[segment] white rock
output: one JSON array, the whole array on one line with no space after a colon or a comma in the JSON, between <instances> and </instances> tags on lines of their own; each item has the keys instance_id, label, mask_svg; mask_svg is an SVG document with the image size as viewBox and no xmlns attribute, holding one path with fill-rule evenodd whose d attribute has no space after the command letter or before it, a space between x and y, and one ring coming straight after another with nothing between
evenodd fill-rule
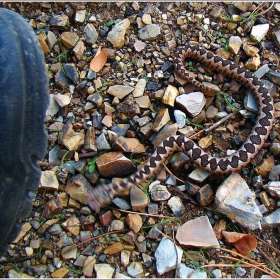
<instances>
[{"instance_id":1,"label":"white rock","mask_svg":"<svg viewBox=\"0 0 280 280\"><path fill-rule=\"evenodd\" d=\"M111 279L113 277L114 271L116 269L112 268L109 264L95 264L94 267L96 274L96 278L102 279L107 278Z\"/></svg>"},{"instance_id":2,"label":"white rock","mask_svg":"<svg viewBox=\"0 0 280 280\"><path fill-rule=\"evenodd\" d=\"M180 197L176 196L173 196L173 197L169 199L168 204L168 205L171 209L175 216L175 217L179 217L183 215L185 211L185 208Z\"/></svg>"},{"instance_id":3,"label":"white rock","mask_svg":"<svg viewBox=\"0 0 280 280\"><path fill-rule=\"evenodd\" d=\"M183 112L179 110L175 110L174 112L174 116L177 124L178 124L179 129L182 128L186 125L186 114Z\"/></svg>"},{"instance_id":4,"label":"white rock","mask_svg":"<svg viewBox=\"0 0 280 280\"><path fill-rule=\"evenodd\" d=\"M200 269L198 269L194 271L189 278L194 279L206 279L207 277L207 273L204 271Z\"/></svg>"},{"instance_id":5,"label":"white rock","mask_svg":"<svg viewBox=\"0 0 280 280\"><path fill-rule=\"evenodd\" d=\"M188 278L188 276L195 270L189 267L184 263L180 263L177 268L177 276L180 278L184 278L182 279Z\"/></svg>"},{"instance_id":6,"label":"white rock","mask_svg":"<svg viewBox=\"0 0 280 280\"><path fill-rule=\"evenodd\" d=\"M181 95L176 98L176 102L183 108L193 117L197 116L200 113L206 102L206 100L204 94L201 92L191 92L193 93L185 94Z\"/></svg>"},{"instance_id":7,"label":"white rock","mask_svg":"<svg viewBox=\"0 0 280 280\"><path fill-rule=\"evenodd\" d=\"M259 42L265 37L269 29L269 24L267 23L268 24L264 24L254 25L252 28L250 36L252 40Z\"/></svg>"},{"instance_id":8,"label":"white rock","mask_svg":"<svg viewBox=\"0 0 280 280\"><path fill-rule=\"evenodd\" d=\"M197 168L189 174L188 177L194 181L200 183L202 182L212 174L207 171L203 170L199 168Z\"/></svg>"},{"instance_id":9,"label":"white rock","mask_svg":"<svg viewBox=\"0 0 280 280\"><path fill-rule=\"evenodd\" d=\"M246 182L238 173L233 172L219 187L216 193L215 204L216 211L222 213L226 215L233 220L239 223L243 226L252 230L261 229L261 223L262 215L259 210L255 202L253 195Z\"/></svg>"},{"instance_id":10,"label":"white rock","mask_svg":"<svg viewBox=\"0 0 280 280\"><path fill-rule=\"evenodd\" d=\"M42 188L54 190L58 190L59 186L59 184L58 180L54 171L50 170L45 170L47 171L42 171L41 174L40 183L39 187Z\"/></svg>"},{"instance_id":11,"label":"white rock","mask_svg":"<svg viewBox=\"0 0 280 280\"><path fill-rule=\"evenodd\" d=\"M164 273L174 269L181 263L181 260L183 253L182 249L174 244L173 242L166 237L163 237L163 238L160 243L156 250L155 255L157 272L161 275Z\"/></svg>"},{"instance_id":12,"label":"white rock","mask_svg":"<svg viewBox=\"0 0 280 280\"><path fill-rule=\"evenodd\" d=\"M127 250L122 250L121 253L121 265L126 266L129 264L131 252Z\"/></svg>"},{"instance_id":13,"label":"white rock","mask_svg":"<svg viewBox=\"0 0 280 280\"><path fill-rule=\"evenodd\" d=\"M222 273L220 269L214 269L212 272L212 273L215 279L216 278L222 278Z\"/></svg>"},{"instance_id":14,"label":"white rock","mask_svg":"<svg viewBox=\"0 0 280 280\"><path fill-rule=\"evenodd\" d=\"M134 278L142 278L144 275L144 273L142 265L140 262L132 262L127 268L127 273Z\"/></svg>"},{"instance_id":15,"label":"white rock","mask_svg":"<svg viewBox=\"0 0 280 280\"><path fill-rule=\"evenodd\" d=\"M83 23L85 19L86 14L86 10L76 10L75 19L76 22Z\"/></svg>"},{"instance_id":16,"label":"white rock","mask_svg":"<svg viewBox=\"0 0 280 280\"><path fill-rule=\"evenodd\" d=\"M132 278L124 274L117 272L116 271L114 278L119 279L132 279Z\"/></svg>"}]
</instances>

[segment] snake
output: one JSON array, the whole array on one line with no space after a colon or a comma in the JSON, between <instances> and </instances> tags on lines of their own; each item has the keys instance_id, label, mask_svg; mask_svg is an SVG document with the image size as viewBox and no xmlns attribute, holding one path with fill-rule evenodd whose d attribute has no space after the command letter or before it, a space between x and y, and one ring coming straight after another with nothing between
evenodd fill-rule
<instances>
[{"instance_id":1,"label":"snake","mask_svg":"<svg viewBox=\"0 0 280 280\"><path fill-rule=\"evenodd\" d=\"M250 134L240 148L230 155L223 157L214 157L202 150L195 142L183 135L176 135L168 137L159 144L143 166L139 167L136 172L129 176L118 180L113 180L108 184L101 184L96 187L90 189L88 193L88 202L90 207L97 213L103 207L110 204L115 196L121 194L135 186L137 186L153 177L168 158L175 152L183 152L198 166L202 169L215 174L224 174L237 171L248 164L256 155L263 145L268 136L273 124L274 114L274 109L272 97L262 82L258 78L254 77L250 71L231 61L220 57L207 50L198 46L187 45L176 49L174 57L174 70L177 75L184 79L196 89L206 94L214 95L216 91L206 85L202 84L194 78L184 65L186 58L195 60L201 63L203 66L210 67L215 71L220 72L235 80L250 90L258 104L258 110L255 124Z\"/></svg>"}]
</instances>

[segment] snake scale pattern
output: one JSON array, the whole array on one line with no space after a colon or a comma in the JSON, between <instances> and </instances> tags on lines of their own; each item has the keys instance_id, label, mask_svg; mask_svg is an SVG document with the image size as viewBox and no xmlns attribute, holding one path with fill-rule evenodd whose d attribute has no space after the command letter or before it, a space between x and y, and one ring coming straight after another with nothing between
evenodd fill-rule
<instances>
[{"instance_id":1,"label":"snake scale pattern","mask_svg":"<svg viewBox=\"0 0 280 280\"><path fill-rule=\"evenodd\" d=\"M229 156L221 158L213 157L205 152L191 140L181 135L172 136L167 138L159 145L143 167L139 168L135 173L119 181L114 181L109 184L100 185L89 191L89 206L96 212L106 205L110 204L115 195L120 194L134 186L136 186L154 176L167 158L175 152L181 151L187 154L191 160L203 169L213 173L227 173L238 170L248 164L256 155L264 143L269 133L273 123L274 108L271 96L260 80L252 76L251 72L235 63L221 58L208 51L196 46L186 46L178 49L175 54L174 61L174 72L183 78L193 85L196 90L199 90L207 94L214 91L210 88L203 85L189 75L189 73L185 67L184 62L186 58L190 58L200 62L203 66L210 67L215 71L221 72L235 80L251 91L258 104L258 115L256 123L246 141L237 151Z\"/></svg>"}]
</instances>

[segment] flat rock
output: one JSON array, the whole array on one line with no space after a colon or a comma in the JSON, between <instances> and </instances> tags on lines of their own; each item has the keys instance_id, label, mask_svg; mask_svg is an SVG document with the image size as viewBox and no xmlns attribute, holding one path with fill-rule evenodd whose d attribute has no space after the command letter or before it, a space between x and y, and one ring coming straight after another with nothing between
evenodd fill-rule
<instances>
[{"instance_id":1,"label":"flat rock","mask_svg":"<svg viewBox=\"0 0 280 280\"><path fill-rule=\"evenodd\" d=\"M190 276L189 278L194 279L205 279L209 278L207 276L207 274L204 270L200 269L196 269Z\"/></svg>"},{"instance_id":2,"label":"flat rock","mask_svg":"<svg viewBox=\"0 0 280 280\"><path fill-rule=\"evenodd\" d=\"M105 134L103 133L101 133L96 139L96 143L98 150L111 150L111 147L106 138Z\"/></svg>"},{"instance_id":3,"label":"flat rock","mask_svg":"<svg viewBox=\"0 0 280 280\"><path fill-rule=\"evenodd\" d=\"M120 99L122 99L134 90L134 88L130 86L118 85L114 85L116 86L110 86L107 91L107 93L116 97Z\"/></svg>"},{"instance_id":4,"label":"flat rock","mask_svg":"<svg viewBox=\"0 0 280 280\"><path fill-rule=\"evenodd\" d=\"M59 187L59 184L56 176L54 172L54 171L51 170L41 171L41 176L40 181L39 188L47 189L57 191Z\"/></svg>"},{"instance_id":5,"label":"flat rock","mask_svg":"<svg viewBox=\"0 0 280 280\"><path fill-rule=\"evenodd\" d=\"M114 48L121 48L124 44L124 40L125 34L127 30L130 25L130 23L129 19L124 19L124 20L116 24L108 34L107 39L108 41L112 43Z\"/></svg>"},{"instance_id":6,"label":"flat rock","mask_svg":"<svg viewBox=\"0 0 280 280\"><path fill-rule=\"evenodd\" d=\"M122 136L119 136L113 145L113 148L122 152L139 154L147 152L146 151L146 149L144 145L140 143L138 139L134 138L126 138Z\"/></svg>"},{"instance_id":7,"label":"flat rock","mask_svg":"<svg viewBox=\"0 0 280 280\"><path fill-rule=\"evenodd\" d=\"M85 26L85 27L83 31L86 39L86 42L90 44L95 44L98 38L98 34L93 24L89 23Z\"/></svg>"},{"instance_id":8,"label":"flat rock","mask_svg":"<svg viewBox=\"0 0 280 280\"><path fill-rule=\"evenodd\" d=\"M146 79L139 79L139 80L136 85L133 91L133 96L134 98L143 96L145 90L146 84L147 83Z\"/></svg>"},{"instance_id":9,"label":"flat rock","mask_svg":"<svg viewBox=\"0 0 280 280\"><path fill-rule=\"evenodd\" d=\"M112 231L123 230L124 228L124 222L120 220L113 220L110 225L110 227Z\"/></svg>"},{"instance_id":10,"label":"flat rock","mask_svg":"<svg viewBox=\"0 0 280 280\"><path fill-rule=\"evenodd\" d=\"M203 216L196 218L187 222L180 227L179 227L177 231L176 238L181 245L201 247L213 246L215 248L219 248L220 246L214 232L209 220L210 219L206 216Z\"/></svg>"},{"instance_id":11,"label":"flat rock","mask_svg":"<svg viewBox=\"0 0 280 280\"><path fill-rule=\"evenodd\" d=\"M132 161L127 158L119 152L110 152L102 155L96 160L96 165L101 176L108 177L116 177L129 174L130 173L135 171L136 169Z\"/></svg>"},{"instance_id":12,"label":"flat rock","mask_svg":"<svg viewBox=\"0 0 280 280\"><path fill-rule=\"evenodd\" d=\"M189 174L188 177L192 180L198 183L201 183L212 174L207 171L203 170L199 168L197 168Z\"/></svg>"},{"instance_id":13,"label":"flat rock","mask_svg":"<svg viewBox=\"0 0 280 280\"><path fill-rule=\"evenodd\" d=\"M73 176L67 181L67 183L65 191L74 199L86 205L88 204L88 192L91 188L91 186L90 184L85 177L82 174L78 174Z\"/></svg>"},{"instance_id":14,"label":"flat rock","mask_svg":"<svg viewBox=\"0 0 280 280\"><path fill-rule=\"evenodd\" d=\"M174 110L174 115L176 122L178 125L179 129L183 128L186 124L186 114L183 112L179 110Z\"/></svg>"},{"instance_id":15,"label":"flat rock","mask_svg":"<svg viewBox=\"0 0 280 280\"><path fill-rule=\"evenodd\" d=\"M195 270L189 267L184 263L180 263L177 268L176 271L178 278L186 279L186 278Z\"/></svg>"},{"instance_id":16,"label":"flat rock","mask_svg":"<svg viewBox=\"0 0 280 280\"><path fill-rule=\"evenodd\" d=\"M92 256L88 256L85 260L83 268L83 275L89 278L92 278L93 276L93 269L96 262L96 259Z\"/></svg>"},{"instance_id":17,"label":"flat rock","mask_svg":"<svg viewBox=\"0 0 280 280\"><path fill-rule=\"evenodd\" d=\"M149 24L143 27L138 31L138 35L141 40L147 41L156 39L157 36L161 34L161 30L159 26L155 24Z\"/></svg>"},{"instance_id":18,"label":"flat rock","mask_svg":"<svg viewBox=\"0 0 280 280\"><path fill-rule=\"evenodd\" d=\"M197 116L200 113L206 102L206 100L204 94L201 92L194 92L187 94L183 94L179 96L176 98L176 102L181 109L192 116L193 117Z\"/></svg>"},{"instance_id":19,"label":"flat rock","mask_svg":"<svg viewBox=\"0 0 280 280\"><path fill-rule=\"evenodd\" d=\"M183 253L182 249L174 244L173 242L166 237L163 237L157 248L155 252L156 266L157 271L159 275L161 275L166 272L170 271L176 268L181 262L181 260Z\"/></svg>"},{"instance_id":20,"label":"flat rock","mask_svg":"<svg viewBox=\"0 0 280 280\"><path fill-rule=\"evenodd\" d=\"M63 32L61 35L61 41L66 48L70 49L74 47L75 47L75 46L79 39L79 36L74 32Z\"/></svg>"},{"instance_id":21,"label":"flat rock","mask_svg":"<svg viewBox=\"0 0 280 280\"><path fill-rule=\"evenodd\" d=\"M59 15L54 15L50 20L50 24L55 27L60 27L58 28L66 29L69 25L69 19L67 15L63 14Z\"/></svg>"},{"instance_id":22,"label":"flat rock","mask_svg":"<svg viewBox=\"0 0 280 280\"><path fill-rule=\"evenodd\" d=\"M260 42L266 35L269 29L269 24L267 23L268 24L263 24L255 25L253 26L251 31L250 38L254 41Z\"/></svg>"},{"instance_id":23,"label":"flat rock","mask_svg":"<svg viewBox=\"0 0 280 280\"><path fill-rule=\"evenodd\" d=\"M71 151L75 151L80 149L84 143L84 137L85 139L84 131L79 132L75 132L73 129L73 125L69 122L67 122L63 127L61 133L62 131L61 141L65 147Z\"/></svg>"},{"instance_id":24,"label":"flat rock","mask_svg":"<svg viewBox=\"0 0 280 280\"><path fill-rule=\"evenodd\" d=\"M146 96L142 96L135 98L135 102L137 103L140 108L146 109L150 107L151 105L151 104L149 96L145 95Z\"/></svg>"},{"instance_id":25,"label":"flat rock","mask_svg":"<svg viewBox=\"0 0 280 280\"><path fill-rule=\"evenodd\" d=\"M153 130L156 132L158 132L170 119L168 108L164 108L160 109L156 116L155 121L154 119Z\"/></svg>"},{"instance_id":26,"label":"flat rock","mask_svg":"<svg viewBox=\"0 0 280 280\"><path fill-rule=\"evenodd\" d=\"M258 48L254 46L249 44L245 44L244 46L243 44L243 49L247 56L252 57L254 57L259 51L259 49Z\"/></svg>"},{"instance_id":27,"label":"flat rock","mask_svg":"<svg viewBox=\"0 0 280 280\"><path fill-rule=\"evenodd\" d=\"M147 45L146 43L139 40L135 40L137 41L134 43L134 48L137 52L141 52L146 46Z\"/></svg>"},{"instance_id":28,"label":"flat rock","mask_svg":"<svg viewBox=\"0 0 280 280\"><path fill-rule=\"evenodd\" d=\"M72 80L74 84L78 84L77 83L79 79L79 74L77 69L74 63L67 63L63 65L63 68L68 78Z\"/></svg>"},{"instance_id":29,"label":"flat rock","mask_svg":"<svg viewBox=\"0 0 280 280\"><path fill-rule=\"evenodd\" d=\"M216 193L215 202L215 207L217 212L220 212L226 215L231 219L239 223L243 226L252 230L261 229L261 225L260 223L262 216L255 202L253 195L246 182L238 173L233 172L219 187Z\"/></svg>"},{"instance_id":30,"label":"flat rock","mask_svg":"<svg viewBox=\"0 0 280 280\"><path fill-rule=\"evenodd\" d=\"M62 207L57 199L51 198L44 206L43 214L45 218L50 219L55 215L60 213L62 209Z\"/></svg>"},{"instance_id":31,"label":"flat rock","mask_svg":"<svg viewBox=\"0 0 280 280\"><path fill-rule=\"evenodd\" d=\"M197 191L195 195L198 202L201 206L206 206L210 204L214 199L214 194L210 185L208 184L206 184Z\"/></svg>"},{"instance_id":32,"label":"flat rock","mask_svg":"<svg viewBox=\"0 0 280 280\"><path fill-rule=\"evenodd\" d=\"M130 200L132 208L133 211L137 211L145 208L149 203L149 201L147 195L139 188L135 186L131 188L130 193Z\"/></svg>"},{"instance_id":33,"label":"flat rock","mask_svg":"<svg viewBox=\"0 0 280 280\"><path fill-rule=\"evenodd\" d=\"M103 279L111 279L113 276L115 269L113 268L108 264L95 264L94 267L96 275L96 278Z\"/></svg>"},{"instance_id":34,"label":"flat rock","mask_svg":"<svg viewBox=\"0 0 280 280\"><path fill-rule=\"evenodd\" d=\"M265 189L273 196L279 198L280 198L280 181L271 181L273 182L269 182L269 184L265 185L264 188Z\"/></svg>"},{"instance_id":35,"label":"flat rock","mask_svg":"<svg viewBox=\"0 0 280 280\"><path fill-rule=\"evenodd\" d=\"M83 23L85 19L86 15L86 10L76 10L75 17L75 21L79 23Z\"/></svg>"},{"instance_id":36,"label":"flat rock","mask_svg":"<svg viewBox=\"0 0 280 280\"><path fill-rule=\"evenodd\" d=\"M77 257L77 246L73 245L69 246L67 246L63 248L61 252L61 257L62 255L63 259L67 260L68 259L76 259Z\"/></svg>"},{"instance_id":37,"label":"flat rock","mask_svg":"<svg viewBox=\"0 0 280 280\"><path fill-rule=\"evenodd\" d=\"M126 218L126 223L127 223L129 228L133 230L133 232L138 233L141 228L143 223L142 220L141 216L137 214L128 214Z\"/></svg>"},{"instance_id":38,"label":"flat rock","mask_svg":"<svg viewBox=\"0 0 280 280\"><path fill-rule=\"evenodd\" d=\"M18 235L17 236L11 243L16 244L24 237L31 228L31 224L28 222L24 223L21 227L21 229Z\"/></svg>"},{"instance_id":39,"label":"flat rock","mask_svg":"<svg viewBox=\"0 0 280 280\"><path fill-rule=\"evenodd\" d=\"M75 47L74 46L73 52L78 60L81 60L83 58L85 50L86 50L86 48L83 41L79 40Z\"/></svg>"},{"instance_id":40,"label":"flat rock","mask_svg":"<svg viewBox=\"0 0 280 280\"><path fill-rule=\"evenodd\" d=\"M52 278L64 278L67 274L69 271L66 267L62 267L54 271L51 275Z\"/></svg>"},{"instance_id":41,"label":"flat rock","mask_svg":"<svg viewBox=\"0 0 280 280\"><path fill-rule=\"evenodd\" d=\"M124 251L124 247L122 243L120 242L116 242L107 247L104 251L105 254L111 255L116 254L122 251L123 249Z\"/></svg>"},{"instance_id":42,"label":"flat rock","mask_svg":"<svg viewBox=\"0 0 280 280\"><path fill-rule=\"evenodd\" d=\"M257 53L257 55L248 59L245 64L245 68L246 68L251 71L256 71L259 67L261 63L260 57Z\"/></svg>"}]
</instances>

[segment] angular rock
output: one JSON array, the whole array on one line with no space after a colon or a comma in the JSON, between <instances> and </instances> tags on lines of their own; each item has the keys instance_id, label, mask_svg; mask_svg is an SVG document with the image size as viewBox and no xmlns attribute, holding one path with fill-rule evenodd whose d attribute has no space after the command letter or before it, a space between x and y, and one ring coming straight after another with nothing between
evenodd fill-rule
<instances>
[{"instance_id":1,"label":"angular rock","mask_svg":"<svg viewBox=\"0 0 280 280\"><path fill-rule=\"evenodd\" d=\"M274 161L274 157L273 156L269 156L271 157L265 159L259 164L257 166L255 169L255 170L257 174L262 176L263 178L267 178L269 175L269 173L275 165Z\"/></svg>"},{"instance_id":2,"label":"angular rock","mask_svg":"<svg viewBox=\"0 0 280 280\"><path fill-rule=\"evenodd\" d=\"M208 172L208 171L200 169L201 168L197 168L189 174L188 177L192 180L198 183L201 183L212 174Z\"/></svg>"},{"instance_id":3,"label":"angular rock","mask_svg":"<svg viewBox=\"0 0 280 280\"><path fill-rule=\"evenodd\" d=\"M145 90L146 84L147 83L146 79L139 79L139 80L136 85L133 91L133 96L134 98L143 96Z\"/></svg>"},{"instance_id":4,"label":"angular rock","mask_svg":"<svg viewBox=\"0 0 280 280\"><path fill-rule=\"evenodd\" d=\"M67 63L63 65L63 68L68 78L72 80L74 84L78 84L77 83L79 79L79 76L78 71L74 63Z\"/></svg>"},{"instance_id":5,"label":"angular rock","mask_svg":"<svg viewBox=\"0 0 280 280\"><path fill-rule=\"evenodd\" d=\"M73 52L78 60L81 60L83 58L85 50L86 50L86 46L85 48L83 41L79 40L75 47L74 46Z\"/></svg>"},{"instance_id":6,"label":"angular rock","mask_svg":"<svg viewBox=\"0 0 280 280\"><path fill-rule=\"evenodd\" d=\"M141 52L146 46L147 44L144 42L137 40L136 41L134 44L134 48L137 52Z\"/></svg>"},{"instance_id":7,"label":"angular rock","mask_svg":"<svg viewBox=\"0 0 280 280\"><path fill-rule=\"evenodd\" d=\"M129 262L129 257L130 259L131 252L126 250L122 250L124 251L121 251L121 265L126 266L128 266Z\"/></svg>"},{"instance_id":8,"label":"angular rock","mask_svg":"<svg viewBox=\"0 0 280 280\"><path fill-rule=\"evenodd\" d=\"M269 29L269 24L267 23L268 24L263 24L255 25L253 26L251 31L250 38L254 41L260 42L266 35Z\"/></svg>"},{"instance_id":9,"label":"angular rock","mask_svg":"<svg viewBox=\"0 0 280 280\"><path fill-rule=\"evenodd\" d=\"M128 153L140 154L146 152L146 149L144 145L140 143L138 139L134 138L126 138L122 136L119 136L113 145L113 149L123 152Z\"/></svg>"},{"instance_id":10,"label":"angular rock","mask_svg":"<svg viewBox=\"0 0 280 280\"><path fill-rule=\"evenodd\" d=\"M124 247L122 243L120 242L116 242L106 248L104 251L105 254L112 255L120 252L125 249L124 248Z\"/></svg>"},{"instance_id":11,"label":"angular rock","mask_svg":"<svg viewBox=\"0 0 280 280\"><path fill-rule=\"evenodd\" d=\"M125 34L130 25L130 23L129 19L124 19L124 20L116 24L110 32L108 33L107 40L112 43L114 48L119 48L123 47Z\"/></svg>"},{"instance_id":12,"label":"angular rock","mask_svg":"<svg viewBox=\"0 0 280 280\"><path fill-rule=\"evenodd\" d=\"M73 129L73 125L69 122L67 122L63 127L62 131L61 141L65 147L71 151L74 151L79 150L84 143L84 137L85 139L84 131L79 132L75 132Z\"/></svg>"},{"instance_id":13,"label":"angular rock","mask_svg":"<svg viewBox=\"0 0 280 280\"><path fill-rule=\"evenodd\" d=\"M67 260L68 259L76 259L77 257L77 246L73 245L69 246L67 246L63 248L61 252L61 257L62 255L63 259Z\"/></svg>"},{"instance_id":14,"label":"angular rock","mask_svg":"<svg viewBox=\"0 0 280 280\"><path fill-rule=\"evenodd\" d=\"M261 224L263 228L272 228L279 227L280 225L280 209L277 209L277 210L273 212L269 215L262 218Z\"/></svg>"},{"instance_id":15,"label":"angular rock","mask_svg":"<svg viewBox=\"0 0 280 280\"><path fill-rule=\"evenodd\" d=\"M209 278L207 276L207 274L204 270L200 269L196 269L190 276L189 278L192 279L205 279Z\"/></svg>"},{"instance_id":16,"label":"angular rock","mask_svg":"<svg viewBox=\"0 0 280 280\"><path fill-rule=\"evenodd\" d=\"M147 195L139 188L135 186L131 188L130 193L130 200L132 208L133 211L137 211L145 208L149 203L149 201Z\"/></svg>"},{"instance_id":17,"label":"angular rock","mask_svg":"<svg viewBox=\"0 0 280 280\"><path fill-rule=\"evenodd\" d=\"M231 36L229 40L229 49L236 55L237 55L239 51L242 44L241 38L238 36Z\"/></svg>"},{"instance_id":18,"label":"angular rock","mask_svg":"<svg viewBox=\"0 0 280 280\"><path fill-rule=\"evenodd\" d=\"M157 114L155 120L154 119L153 130L156 132L158 132L170 119L169 113L167 108L162 108Z\"/></svg>"},{"instance_id":19,"label":"angular rock","mask_svg":"<svg viewBox=\"0 0 280 280\"><path fill-rule=\"evenodd\" d=\"M150 24L145 26L138 31L138 35L141 40L147 41L156 39L157 36L161 34L161 30L159 26L155 24Z\"/></svg>"},{"instance_id":20,"label":"angular rock","mask_svg":"<svg viewBox=\"0 0 280 280\"><path fill-rule=\"evenodd\" d=\"M75 21L79 23L83 23L85 19L86 15L86 10L76 10L75 17Z\"/></svg>"},{"instance_id":21,"label":"angular rock","mask_svg":"<svg viewBox=\"0 0 280 280\"><path fill-rule=\"evenodd\" d=\"M174 115L176 122L178 125L179 129L183 128L186 124L186 114L183 112L179 110L174 110Z\"/></svg>"},{"instance_id":22,"label":"angular rock","mask_svg":"<svg viewBox=\"0 0 280 280\"><path fill-rule=\"evenodd\" d=\"M197 116L200 113L206 102L206 100L203 93L201 92L191 92L193 93L185 94L181 95L176 98L176 102L181 109L192 116L193 117Z\"/></svg>"},{"instance_id":23,"label":"angular rock","mask_svg":"<svg viewBox=\"0 0 280 280\"><path fill-rule=\"evenodd\" d=\"M60 213L62 209L62 207L57 199L52 198L52 199L49 200L48 203L46 203L44 207L43 214L45 218L50 219L55 215Z\"/></svg>"},{"instance_id":24,"label":"angular rock","mask_svg":"<svg viewBox=\"0 0 280 280\"><path fill-rule=\"evenodd\" d=\"M133 230L133 232L138 233L141 228L143 223L142 220L141 216L137 214L128 214L126 219L126 223L127 223L129 228Z\"/></svg>"},{"instance_id":25,"label":"angular rock","mask_svg":"<svg viewBox=\"0 0 280 280\"><path fill-rule=\"evenodd\" d=\"M79 39L79 36L74 32L63 32L61 35L61 41L66 48L70 49L74 47L75 47L75 46Z\"/></svg>"},{"instance_id":26,"label":"angular rock","mask_svg":"<svg viewBox=\"0 0 280 280\"><path fill-rule=\"evenodd\" d=\"M64 267L62 267L54 271L51 275L52 278L63 278L67 275L69 271L68 268Z\"/></svg>"},{"instance_id":27,"label":"angular rock","mask_svg":"<svg viewBox=\"0 0 280 280\"><path fill-rule=\"evenodd\" d=\"M87 131L85 138L83 149L87 151L97 151L96 143L95 138L95 131L93 127L89 127L89 129Z\"/></svg>"},{"instance_id":28,"label":"angular rock","mask_svg":"<svg viewBox=\"0 0 280 280\"><path fill-rule=\"evenodd\" d=\"M70 104L71 100L69 96L65 94L61 94L59 93L55 95L54 98L61 108L62 108Z\"/></svg>"},{"instance_id":29,"label":"angular rock","mask_svg":"<svg viewBox=\"0 0 280 280\"><path fill-rule=\"evenodd\" d=\"M80 233L80 222L75 215L72 215L69 219L62 223L63 228L64 228L75 236L78 236Z\"/></svg>"},{"instance_id":30,"label":"angular rock","mask_svg":"<svg viewBox=\"0 0 280 280\"><path fill-rule=\"evenodd\" d=\"M189 278L188 276L195 270L189 267L184 263L180 263L177 268L176 271L177 276L178 274L178 278L180 278L184 279Z\"/></svg>"},{"instance_id":31,"label":"angular rock","mask_svg":"<svg viewBox=\"0 0 280 280\"><path fill-rule=\"evenodd\" d=\"M54 94L50 94L49 96L50 100L50 102L47 110L46 113L47 116L53 116L59 111L59 107L54 98Z\"/></svg>"},{"instance_id":32,"label":"angular rock","mask_svg":"<svg viewBox=\"0 0 280 280\"><path fill-rule=\"evenodd\" d=\"M143 96L135 98L136 103L137 103L140 108L144 108L145 109L150 107L151 105L150 99L149 96L145 95L146 96Z\"/></svg>"},{"instance_id":33,"label":"angular rock","mask_svg":"<svg viewBox=\"0 0 280 280\"><path fill-rule=\"evenodd\" d=\"M260 57L261 56L257 55L253 57L252 57L247 60L245 64L245 68L246 68L251 71L256 71L259 67L261 63L260 58Z\"/></svg>"},{"instance_id":34,"label":"angular rock","mask_svg":"<svg viewBox=\"0 0 280 280\"><path fill-rule=\"evenodd\" d=\"M264 186L264 190L265 188L271 195L275 197L280 198L280 181L273 181L268 184Z\"/></svg>"},{"instance_id":35,"label":"angular rock","mask_svg":"<svg viewBox=\"0 0 280 280\"><path fill-rule=\"evenodd\" d=\"M174 107L174 104L176 99L179 94L179 92L177 88L171 85L168 85L168 86L165 91L163 95L162 100L163 103L172 107Z\"/></svg>"},{"instance_id":36,"label":"angular rock","mask_svg":"<svg viewBox=\"0 0 280 280\"><path fill-rule=\"evenodd\" d=\"M214 194L210 185L208 184L206 184L197 191L195 195L198 202L201 206L206 206L210 204L214 199Z\"/></svg>"},{"instance_id":37,"label":"angular rock","mask_svg":"<svg viewBox=\"0 0 280 280\"><path fill-rule=\"evenodd\" d=\"M134 88L130 86L118 85L114 85L116 86L110 86L107 91L107 93L116 97L120 99L122 99L134 90Z\"/></svg>"},{"instance_id":38,"label":"angular rock","mask_svg":"<svg viewBox=\"0 0 280 280\"><path fill-rule=\"evenodd\" d=\"M107 140L105 135L103 134L105 133L101 133L96 139L96 143L98 150L109 150L111 149L110 145Z\"/></svg>"},{"instance_id":39,"label":"angular rock","mask_svg":"<svg viewBox=\"0 0 280 280\"><path fill-rule=\"evenodd\" d=\"M92 278L93 276L93 269L96 262L96 259L92 256L88 256L85 261L84 264L83 270L83 274L85 277Z\"/></svg>"},{"instance_id":40,"label":"angular rock","mask_svg":"<svg viewBox=\"0 0 280 280\"><path fill-rule=\"evenodd\" d=\"M161 275L166 272L170 271L176 268L181 262L181 260L183 253L182 249L177 246L170 240L166 237L163 237L156 250L155 254L156 264L156 268L159 275Z\"/></svg>"},{"instance_id":41,"label":"angular rock","mask_svg":"<svg viewBox=\"0 0 280 280\"><path fill-rule=\"evenodd\" d=\"M86 205L88 204L88 193L91 188L91 186L90 184L85 177L81 174L79 174L72 176L67 182L67 183L65 191L74 199Z\"/></svg>"},{"instance_id":42,"label":"angular rock","mask_svg":"<svg viewBox=\"0 0 280 280\"><path fill-rule=\"evenodd\" d=\"M98 38L98 34L93 24L89 23L85 26L85 27L83 31L86 39L86 42L90 44L95 44Z\"/></svg>"},{"instance_id":43,"label":"angular rock","mask_svg":"<svg viewBox=\"0 0 280 280\"><path fill-rule=\"evenodd\" d=\"M57 191L59 187L59 184L56 176L54 172L54 171L51 170L41 171L41 176L40 181L39 188L47 189Z\"/></svg>"},{"instance_id":44,"label":"angular rock","mask_svg":"<svg viewBox=\"0 0 280 280\"><path fill-rule=\"evenodd\" d=\"M210 219L206 216L203 216L196 218L185 223L180 227L179 227L177 231L176 238L181 245L189 246L202 247L212 246L215 248L219 248L220 246L214 232L209 220Z\"/></svg>"},{"instance_id":45,"label":"angular rock","mask_svg":"<svg viewBox=\"0 0 280 280\"><path fill-rule=\"evenodd\" d=\"M279 86L280 84L280 73L276 71L270 70L265 74L266 78L267 78L275 84Z\"/></svg>"},{"instance_id":46,"label":"angular rock","mask_svg":"<svg viewBox=\"0 0 280 280\"><path fill-rule=\"evenodd\" d=\"M243 49L247 56L254 57L259 51L259 49L258 48L254 46L249 44L245 44L243 47Z\"/></svg>"},{"instance_id":47,"label":"angular rock","mask_svg":"<svg viewBox=\"0 0 280 280\"><path fill-rule=\"evenodd\" d=\"M67 28L69 25L69 19L67 15L63 14L59 15L54 15L50 20L50 24L55 27L58 27L63 29L67 29Z\"/></svg>"},{"instance_id":48,"label":"angular rock","mask_svg":"<svg viewBox=\"0 0 280 280\"><path fill-rule=\"evenodd\" d=\"M11 243L13 244L17 244L27 233L31 228L31 224L28 222L24 223L21 227L21 229L17 236Z\"/></svg>"},{"instance_id":49,"label":"angular rock","mask_svg":"<svg viewBox=\"0 0 280 280\"><path fill-rule=\"evenodd\" d=\"M219 187L216 193L215 201L215 205L216 211L223 213L243 226L253 230L262 228L260 223L262 216L255 202L253 195L246 182L238 173L233 172Z\"/></svg>"},{"instance_id":50,"label":"angular rock","mask_svg":"<svg viewBox=\"0 0 280 280\"><path fill-rule=\"evenodd\" d=\"M124 156L119 152L111 152L101 155L96 161L96 165L101 176L108 177L116 177L124 175L126 175L135 171L136 169L132 161L127 158Z\"/></svg>"},{"instance_id":51,"label":"angular rock","mask_svg":"<svg viewBox=\"0 0 280 280\"><path fill-rule=\"evenodd\" d=\"M171 195L168 191L166 186L160 185L154 185L152 188L150 184L151 199L154 201L162 201L167 200L169 199Z\"/></svg>"}]
</instances>

